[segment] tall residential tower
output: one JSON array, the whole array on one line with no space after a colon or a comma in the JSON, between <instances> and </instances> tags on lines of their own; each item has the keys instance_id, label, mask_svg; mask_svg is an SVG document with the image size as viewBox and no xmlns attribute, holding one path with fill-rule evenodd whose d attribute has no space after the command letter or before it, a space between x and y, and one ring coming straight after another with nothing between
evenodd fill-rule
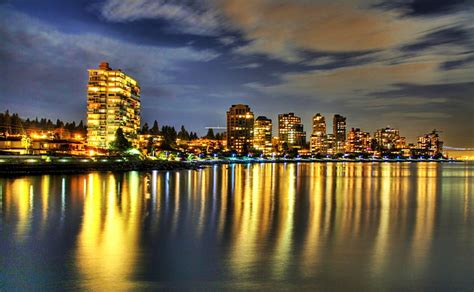
<instances>
[{"instance_id":1,"label":"tall residential tower","mask_svg":"<svg viewBox=\"0 0 474 292\"><path fill-rule=\"evenodd\" d=\"M286 143L289 148L303 148L306 142L306 132L304 132L303 125L300 117L294 115L294 113L289 113L287 114L279 114L279 138L281 144Z\"/></svg>"},{"instance_id":2,"label":"tall residential tower","mask_svg":"<svg viewBox=\"0 0 474 292\"><path fill-rule=\"evenodd\" d=\"M254 115L249 106L241 104L232 105L227 112L227 146L230 150L234 150L241 154L245 152L249 151L252 146L254 135L253 133L254 129Z\"/></svg>"},{"instance_id":3,"label":"tall residential tower","mask_svg":"<svg viewBox=\"0 0 474 292\"><path fill-rule=\"evenodd\" d=\"M326 153L327 149L326 140L326 126L325 117L323 116L319 113L317 113L313 118L313 125L312 134L310 140L311 153L315 154L316 153Z\"/></svg>"},{"instance_id":4,"label":"tall residential tower","mask_svg":"<svg viewBox=\"0 0 474 292\"><path fill-rule=\"evenodd\" d=\"M89 77L87 95L87 143L89 147L107 149L114 140L116 132L118 128L122 129L127 139L133 144L137 144L137 135L140 125L140 88L137 81L120 70L114 70L110 68L108 63L102 62L97 69L88 69Z\"/></svg>"},{"instance_id":5,"label":"tall residential tower","mask_svg":"<svg viewBox=\"0 0 474 292\"><path fill-rule=\"evenodd\" d=\"M255 120L254 127L254 139L253 144L255 149L262 151L264 154L268 154L272 152L272 120L264 116L260 116Z\"/></svg>"},{"instance_id":6,"label":"tall residential tower","mask_svg":"<svg viewBox=\"0 0 474 292\"><path fill-rule=\"evenodd\" d=\"M336 114L335 116L334 114L333 125L333 129L335 153L343 153L344 151L346 140L346 117L344 117L338 114Z\"/></svg>"}]
</instances>

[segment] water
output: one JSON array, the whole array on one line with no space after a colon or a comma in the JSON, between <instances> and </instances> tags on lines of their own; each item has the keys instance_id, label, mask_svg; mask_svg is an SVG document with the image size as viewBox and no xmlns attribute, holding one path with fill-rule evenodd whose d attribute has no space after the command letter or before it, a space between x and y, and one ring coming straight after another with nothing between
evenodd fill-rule
<instances>
[{"instance_id":1,"label":"water","mask_svg":"<svg viewBox=\"0 0 474 292\"><path fill-rule=\"evenodd\" d=\"M250 289L381 290L440 290L473 291L474 284L474 164L404 163L290 163L218 166L197 170L166 172L97 173L73 175L49 175L14 178L0 178L0 290L36 288L44 290L73 288L103 290L154 289L163 288Z\"/></svg>"}]
</instances>

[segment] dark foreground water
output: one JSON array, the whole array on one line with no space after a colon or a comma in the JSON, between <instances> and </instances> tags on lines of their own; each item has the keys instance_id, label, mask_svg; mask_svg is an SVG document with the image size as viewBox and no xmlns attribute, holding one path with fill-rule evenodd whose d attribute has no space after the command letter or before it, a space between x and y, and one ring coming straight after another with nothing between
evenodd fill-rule
<instances>
[{"instance_id":1,"label":"dark foreground water","mask_svg":"<svg viewBox=\"0 0 474 292\"><path fill-rule=\"evenodd\" d=\"M101 290L122 290L170 288L241 289L387 290L435 290L474 291L474 164L404 163L289 163L217 166L201 170L166 172L93 173L82 175L50 175L0 179L0 290L21 289L40 289L45 290L75 288Z\"/></svg>"}]
</instances>

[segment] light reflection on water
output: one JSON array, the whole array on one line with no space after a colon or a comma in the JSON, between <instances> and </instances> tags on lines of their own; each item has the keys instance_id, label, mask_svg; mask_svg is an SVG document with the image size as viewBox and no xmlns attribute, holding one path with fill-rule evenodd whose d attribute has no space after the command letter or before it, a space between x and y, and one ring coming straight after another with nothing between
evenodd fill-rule
<instances>
[{"instance_id":1,"label":"light reflection on water","mask_svg":"<svg viewBox=\"0 0 474 292\"><path fill-rule=\"evenodd\" d=\"M308 288L340 290L421 289L440 288L446 290L473 289L474 281L473 164L401 163L312 163L268 164L214 166L201 170L187 170L176 172L93 173L82 175L50 175L15 178L0 178L0 207L1 258L0 288L40 288L129 289L169 287L174 288L196 287L211 288Z\"/></svg>"}]
</instances>

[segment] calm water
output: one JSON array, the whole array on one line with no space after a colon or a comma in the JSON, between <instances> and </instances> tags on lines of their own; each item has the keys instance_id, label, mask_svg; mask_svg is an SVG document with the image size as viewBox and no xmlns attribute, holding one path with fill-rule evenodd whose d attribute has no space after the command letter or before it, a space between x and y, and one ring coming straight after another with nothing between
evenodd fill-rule
<instances>
[{"instance_id":1,"label":"calm water","mask_svg":"<svg viewBox=\"0 0 474 292\"><path fill-rule=\"evenodd\" d=\"M70 288L101 289L188 288L293 289L300 288L326 290L439 290L474 291L474 164L400 163L300 163L296 164L268 164L217 166L199 170L164 172L95 173L80 175L50 175L0 179L0 290L21 289L59 289Z\"/></svg>"}]
</instances>

